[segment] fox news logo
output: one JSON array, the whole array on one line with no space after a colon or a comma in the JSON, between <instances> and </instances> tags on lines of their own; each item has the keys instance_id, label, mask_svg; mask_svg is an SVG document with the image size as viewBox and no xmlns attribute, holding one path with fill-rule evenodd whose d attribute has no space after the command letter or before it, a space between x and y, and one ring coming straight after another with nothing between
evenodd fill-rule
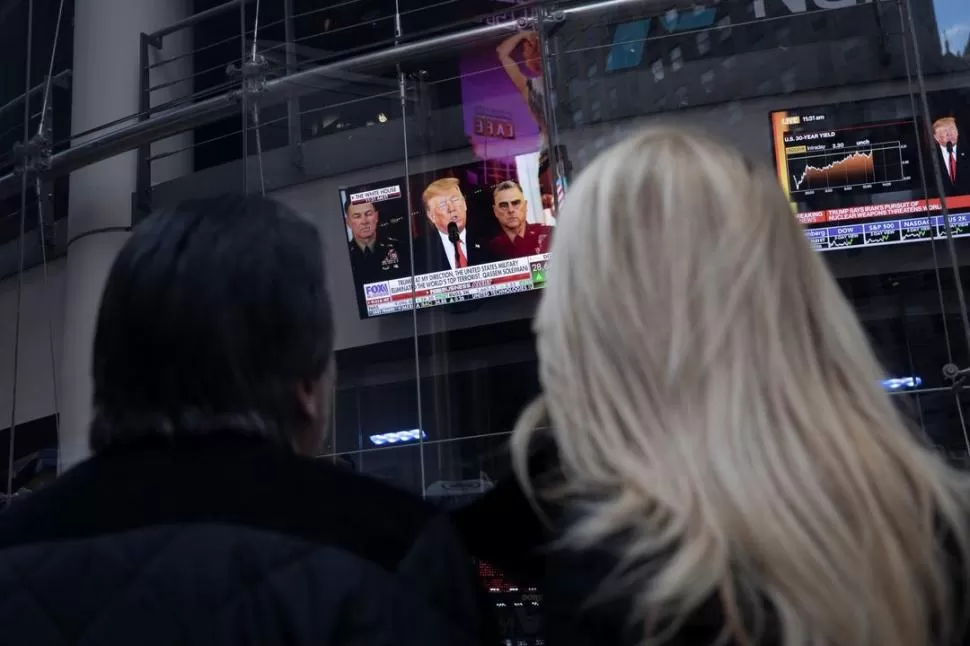
<instances>
[{"instance_id":1,"label":"fox news logo","mask_svg":"<svg viewBox=\"0 0 970 646\"><path fill-rule=\"evenodd\" d=\"M368 297L377 297L388 296L390 292L388 286L385 284L379 284L375 285L369 285L365 287L365 295Z\"/></svg>"}]
</instances>

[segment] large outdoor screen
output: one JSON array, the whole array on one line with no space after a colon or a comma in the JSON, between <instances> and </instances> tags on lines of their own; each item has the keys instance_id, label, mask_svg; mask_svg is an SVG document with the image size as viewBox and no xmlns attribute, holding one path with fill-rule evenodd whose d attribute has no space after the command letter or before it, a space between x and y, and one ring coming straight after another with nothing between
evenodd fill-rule
<instances>
[{"instance_id":1,"label":"large outdoor screen","mask_svg":"<svg viewBox=\"0 0 970 646\"><path fill-rule=\"evenodd\" d=\"M946 236L940 201L945 198L954 237L970 236L970 90L951 90L929 93L929 124L914 115L912 98L904 96L862 102L779 111L771 114L775 166L779 180L813 246L822 251L933 240ZM932 170L937 167L942 175L942 196Z\"/></svg>"},{"instance_id":2,"label":"large outdoor screen","mask_svg":"<svg viewBox=\"0 0 970 646\"><path fill-rule=\"evenodd\" d=\"M543 208L542 197L534 181L530 181L537 164L535 153L514 158L510 164L490 161L442 169L410 178L398 177L371 184L348 187L340 191L340 204L346 226L348 248L361 316L369 317L542 288L555 219L550 208ZM412 215L408 218L408 193L409 187Z\"/></svg>"},{"instance_id":3,"label":"large outdoor screen","mask_svg":"<svg viewBox=\"0 0 970 646\"><path fill-rule=\"evenodd\" d=\"M546 114L546 86L539 57L539 39L535 32L512 30L497 40L463 52L459 60L462 119L473 161L469 163L405 177L392 177L365 185L347 186L340 191L340 212L346 226L348 247L361 317L369 317L537 289L544 285L546 264L556 222L556 207L565 197L564 169L567 165L563 148L552 152Z\"/></svg>"}]
</instances>

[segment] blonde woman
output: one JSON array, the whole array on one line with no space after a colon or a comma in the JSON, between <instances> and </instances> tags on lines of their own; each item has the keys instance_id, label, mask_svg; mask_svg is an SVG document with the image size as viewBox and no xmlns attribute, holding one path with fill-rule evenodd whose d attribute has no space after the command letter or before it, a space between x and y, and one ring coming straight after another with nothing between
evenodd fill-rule
<instances>
[{"instance_id":1,"label":"blonde woman","mask_svg":"<svg viewBox=\"0 0 970 646\"><path fill-rule=\"evenodd\" d=\"M543 396L524 413L513 435L512 449L521 490L506 484L479 505L455 515L479 555L529 572L525 546L480 528L521 525L536 543L538 522L525 511L523 500L530 497L552 531L541 542L551 544L531 573L542 577L546 595L548 644L754 644L789 646L918 646L962 643L966 628L968 483L911 434L878 384L881 373L860 324L818 255L809 247L771 173L748 164L737 152L699 136L675 129L651 129L628 139L593 162L570 191L557 232L547 286L535 322ZM545 444L553 450L545 465L527 467L527 457Z\"/></svg>"}]
</instances>

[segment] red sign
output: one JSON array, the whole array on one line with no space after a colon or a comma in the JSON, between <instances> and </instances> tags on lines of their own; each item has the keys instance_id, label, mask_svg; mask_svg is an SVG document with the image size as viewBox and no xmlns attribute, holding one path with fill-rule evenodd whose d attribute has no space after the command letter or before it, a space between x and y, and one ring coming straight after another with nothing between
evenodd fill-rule
<instances>
[{"instance_id":1,"label":"red sign","mask_svg":"<svg viewBox=\"0 0 970 646\"><path fill-rule=\"evenodd\" d=\"M833 222L881 217L907 215L917 213L942 210L940 200L935 198L927 200L917 200L842 208L796 214L798 221L803 224L814 224L824 222ZM970 194L946 198L946 204L949 210L970 208Z\"/></svg>"}]
</instances>

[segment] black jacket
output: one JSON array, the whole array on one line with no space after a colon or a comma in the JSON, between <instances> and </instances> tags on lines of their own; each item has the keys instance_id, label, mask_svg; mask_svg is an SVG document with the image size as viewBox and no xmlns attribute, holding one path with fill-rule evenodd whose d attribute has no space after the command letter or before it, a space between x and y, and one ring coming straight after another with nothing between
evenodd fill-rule
<instances>
[{"instance_id":1,"label":"black jacket","mask_svg":"<svg viewBox=\"0 0 970 646\"><path fill-rule=\"evenodd\" d=\"M509 477L473 503L452 512L453 521L475 557L488 562L522 584L536 586L542 594L543 632L546 646L638 646L644 642L644 621L634 621L631 595L622 593L600 600L591 599L614 572L618 561L614 552L607 547L595 550L577 551L553 546L572 518L572 510L542 503L542 519L514 477ZM703 646L718 643L725 624L718 600L712 598L695 612L688 621L681 625L665 646ZM529 468L533 481L540 485L559 479L558 457L551 441L540 441L530 461ZM776 628L769 619L762 643L768 646L779 642Z\"/></svg>"},{"instance_id":2,"label":"black jacket","mask_svg":"<svg viewBox=\"0 0 970 646\"><path fill-rule=\"evenodd\" d=\"M950 197L970 194L970 153L966 151L967 144L959 145L955 154L956 164L956 181L951 180L948 160L935 141L931 147L939 160L945 194ZM935 179L931 176L929 185L931 195L936 193Z\"/></svg>"},{"instance_id":3,"label":"black jacket","mask_svg":"<svg viewBox=\"0 0 970 646\"><path fill-rule=\"evenodd\" d=\"M414 246L415 274L423 274L451 270L451 266L440 236L437 230L431 227L427 227L424 235L415 240ZM466 250L468 266L486 264L495 260L488 248L488 240L477 236L475 231L469 226L466 230Z\"/></svg>"},{"instance_id":4,"label":"black jacket","mask_svg":"<svg viewBox=\"0 0 970 646\"><path fill-rule=\"evenodd\" d=\"M453 521L475 556L490 563L521 583L536 586L542 594L543 629L546 646L640 646L645 638L645 618L635 616L630 595L622 593L600 600L590 599L617 569L617 553L608 547L580 552L554 546L572 516L571 510L541 502L542 520L514 477L508 477L472 504L452 512ZM735 646L736 641L724 641L726 621L719 598L712 596L671 633L664 646L705 646L716 644ZM559 478L558 457L551 442L540 442L530 460L529 469L533 480L543 484ZM782 643L780 626L766 602L760 609L763 622L759 645L772 646ZM957 600L966 598L966 580L958 574L964 570L958 559L954 558L952 571L958 575L954 582ZM959 646L970 646L970 616L959 617L959 637L953 642ZM653 629L662 633L666 628L662 625Z\"/></svg>"},{"instance_id":5,"label":"black jacket","mask_svg":"<svg viewBox=\"0 0 970 646\"><path fill-rule=\"evenodd\" d=\"M329 463L300 458L259 440L223 437L114 449L81 464L50 485L0 514L0 632L4 646L303 645L471 645L488 643L488 631L471 563L446 520L413 496Z\"/></svg>"}]
</instances>

